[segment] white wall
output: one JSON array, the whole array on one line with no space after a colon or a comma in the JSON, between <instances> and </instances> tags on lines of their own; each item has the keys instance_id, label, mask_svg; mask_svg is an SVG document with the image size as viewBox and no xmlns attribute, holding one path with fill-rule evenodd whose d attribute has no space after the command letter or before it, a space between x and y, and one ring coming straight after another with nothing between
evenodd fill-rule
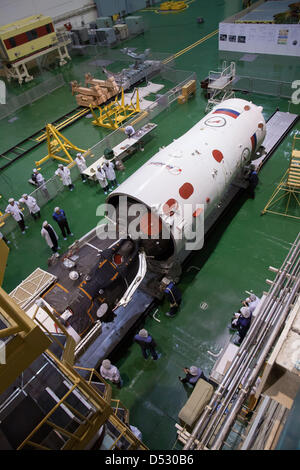
<instances>
[{"instance_id":1,"label":"white wall","mask_svg":"<svg viewBox=\"0 0 300 470\"><path fill-rule=\"evenodd\" d=\"M252 53L270 54L292 56L300 56L300 26L296 24L263 24L219 23L219 50Z\"/></svg>"},{"instance_id":2,"label":"white wall","mask_svg":"<svg viewBox=\"0 0 300 470\"><path fill-rule=\"evenodd\" d=\"M0 25L4 25L26 17L42 13L43 14L52 17L57 27L58 26L69 21L71 22L73 26L80 26L82 20L87 24L92 21L98 16L95 4L93 0L0 0Z\"/></svg>"}]
</instances>

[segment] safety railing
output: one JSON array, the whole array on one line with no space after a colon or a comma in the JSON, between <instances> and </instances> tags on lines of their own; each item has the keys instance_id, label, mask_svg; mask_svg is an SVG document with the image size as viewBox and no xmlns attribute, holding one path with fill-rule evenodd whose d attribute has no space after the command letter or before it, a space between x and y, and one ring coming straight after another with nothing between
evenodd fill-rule
<instances>
[{"instance_id":1,"label":"safety railing","mask_svg":"<svg viewBox=\"0 0 300 470\"><path fill-rule=\"evenodd\" d=\"M236 91L240 91L267 95L274 96L280 98L286 98L290 99L292 94L295 91L292 87L292 82L288 82L266 79L256 77L244 76L236 76L236 79L231 87Z\"/></svg>"},{"instance_id":2,"label":"safety railing","mask_svg":"<svg viewBox=\"0 0 300 470\"><path fill-rule=\"evenodd\" d=\"M103 155L106 148L113 148L121 143L125 139L124 128L128 125L133 125L136 131L153 120L163 111L169 108L172 103L176 100L181 93L182 87L189 81L193 79L197 79L196 73L192 72L175 70L167 66L163 66L161 73L162 78L171 81L176 85L164 94L160 95L143 111L129 120L122 126L105 137L94 145L89 150L84 156L86 160L87 166L89 166ZM30 195L34 197L41 208L55 198L64 188L61 179L55 175L46 181L44 185L34 190ZM4 217L0 217L0 221L5 219L5 225L1 228L2 234L7 235L16 229L16 221L10 216L4 215ZM72 181L75 181L80 178L80 173L74 160L68 167L70 169ZM25 221L31 217L27 208L25 206L23 213Z\"/></svg>"},{"instance_id":3,"label":"safety railing","mask_svg":"<svg viewBox=\"0 0 300 470\"><path fill-rule=\"evenodd\" d=\"M27 105L29 105L59 88L65 85L65 81L62 74L60 74L44 81L38 85L15 97L8 98L5 105L0 105L0 120L9 116L16 112L18 110Z\"/></svg>"},{"instance_id":4,"label":"safety railing","mask_svg":"<svg viewBox=\"0 0 300 470\"><path fill-rule=\"evenodd\" d=\"M237 418L269 354L282 331L291 309L299 295L300 283L300 235L298 235L280 269L276 270L277 274L268 293L262 303L259 317L251 325L249 330L238 351L219 386L196 423L191 434L187 439L184 450L196 448L198 450L206 448L217 450L221 448ZM228 407L229 412L225 413ZM199 441L197 445L195 439Z\"/></svg>"}]
</instances>

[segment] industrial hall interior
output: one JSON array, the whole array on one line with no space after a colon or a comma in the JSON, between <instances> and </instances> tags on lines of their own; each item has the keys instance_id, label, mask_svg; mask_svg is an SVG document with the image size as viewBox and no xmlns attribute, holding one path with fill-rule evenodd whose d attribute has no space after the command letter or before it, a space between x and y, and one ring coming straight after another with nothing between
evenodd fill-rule
<instances>
[{"instance_id":1,"label":"industrial hall interior","mask_svg":"<svg viewBox=\"0 0 300 470\"><path fill-rule=\"evenodd\" d=\"M300 3L289 0L187 0L181 1L121 0L1 0L0 5L0 450L28 450L138 450L180 453L200 450L300 450L300 75Z\"/></svg>"}]
</instances>

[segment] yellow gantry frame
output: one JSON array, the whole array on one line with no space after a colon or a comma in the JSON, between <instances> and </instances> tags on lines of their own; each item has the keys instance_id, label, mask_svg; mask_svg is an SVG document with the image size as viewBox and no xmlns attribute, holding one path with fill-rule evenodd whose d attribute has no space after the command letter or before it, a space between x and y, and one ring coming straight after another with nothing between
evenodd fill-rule
<instances>
[{"instance_id":1,"label":"yellow gantry frame","mask_svg":"<svg viewBox=\"0 0 300 470\"><path fill-rule=\"evenodd\" d=\"M65 163L69 163L74 162L68 150L71 149L75 150L75 151L84 153L87 151L78 147L73 144L56 129L51 123L46 126L46 136L47 140L48 154L43 158L39 161L35 162L36 166L39 166L46 161L51 158ZM62 152L65 154L65 157L62 157L57 153Z\"/></svg>"},{"instance_id":2,"label":"yellow gantry frame","mask_svg":"<svg viewBox=\"0 0 300 470\"><path fill-rule=\"evenodd\" d=\"M41 306L45 311L58 325L62 332L66 335L67 341L65 345L58 343L63 351L62 361L48 349L53 339L53 335L47 336L41 329L10 297L4 290L0 287L0 316L6 327L0 330L0 339L10 338L6 345L5 363L0 364L0 393L4 392L16 379L38 356L44 352L52 359L61 372L71 383L69 390L63 396L28 435L20 445L17 450L30 447L42 450L51 450L45 445L35 442L35 435L42 426L47 425L66 438L62 448L66 450L80 450L85 448L103 424L109 421L116 431L115 441L112 447L117 448L117 444L121 437L125 437L129 445L129 449L147 450L146 446L138 440L129 427L128 423L123 423L117 414L120 407L127 411L119 401L111 400L111 388L94 369L87 369L74 366L73 362L75 343L58 319L51 312L46 305ZM55 412L62 405L68 408L81 422L74 432L67 430L56 423ZM93 412L86 416L82 414L66 400L76 390L83 395L93 408ZM93 386L93 380L104 383L105 387L103 397ZM88 381L82 377L78 371L82 369L90 372ZM41 324L42 329L46 327Z\"/></svg>"},{"instance_id":3,"label":"yellow gantry frame","mask_svg":"<svg viewBox=\"0 0 300 470\"><path fill-rule=\"evenodd\" d=\"M98 109L100 114L99 114L98 118L92 106L90 105L91 111L95 119L92 123L98 126L103 127L114 130L119 128L123 121L127 120L131 116L140 112L140 108L139 95L138 89L136 89L136 101L135 105L132 101L135 91L130 101L130 104L125 105L124 98L124 90L122 87L121 98L121 102L118 101L118 96L116 96L115 100L111 103Z\"/></svg>"}]
</instances>

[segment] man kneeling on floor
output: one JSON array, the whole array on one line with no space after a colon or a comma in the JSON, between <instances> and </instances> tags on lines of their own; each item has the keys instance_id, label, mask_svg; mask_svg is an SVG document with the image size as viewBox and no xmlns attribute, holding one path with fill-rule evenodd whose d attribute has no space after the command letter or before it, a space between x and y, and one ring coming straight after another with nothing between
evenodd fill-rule
<instances>
[{"instance_id":1,"label":"man kneeling on floor","mask_svg":"<svg viewBox=\"0 0 300 470\"><path fill-rule=\"evenodd\" d=\"M200 378L204 380L208 381L201 368L194 366L189 367L191 368L184 368L183 371L185 372L186 376L185 378L178 377L181 382L184 383L188 383L194 386L195 386L197 382Z\"/></svg>"}]
</instances>

